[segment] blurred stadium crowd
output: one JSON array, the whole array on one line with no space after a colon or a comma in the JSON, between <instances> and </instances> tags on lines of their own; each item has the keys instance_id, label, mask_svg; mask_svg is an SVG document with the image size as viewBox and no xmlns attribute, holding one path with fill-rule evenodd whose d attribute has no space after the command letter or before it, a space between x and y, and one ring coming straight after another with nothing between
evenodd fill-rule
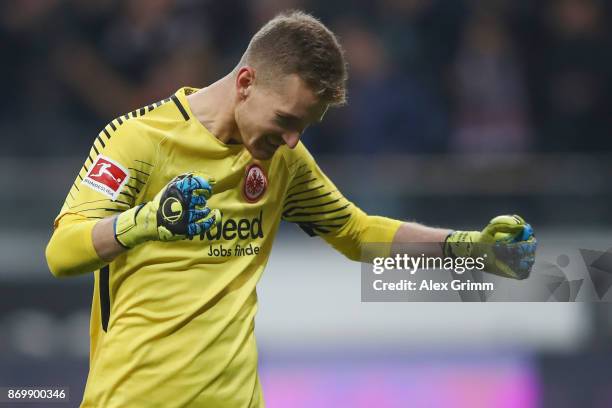
<instances>
[{"instance_id":1,"label":"blurred stadium crowd","mask_svg":"<svg viewBox=\"0 0 612 408\"><path fill-rule=\"evenodd\" d=\"M471 230L498 213L520 213L535 226L543 248L538 258L554 264L557 255L610 249L612 206L612 30L612 1L605 0L95 0L5 0L0 3L0 43L4 59L0 67L0 132L3 136L0 165L0 210L5 215L0 232L0 385L70 385L74 397L69 406L78 406L88 367L88 332L92 275L57 281L50 276L43 254L54 218L98 131L114 117L168 96L181 86L205 86L234 68L251 35L278 11L297 7L318 16L340 36L350 64L349 105L329 112L324 122L307 130L303 141L317 156L319 164L342 191L366 212ZM359 302L359 265L349 263L317 240L308 240L293 226L285 227L258 292L261 306L257 321L262 376L269 407L452 407L563 408L612 406L612 308L606 303L411 304Z\"/></svg>"},{"instance_id":2,"label":"blurred stadium crowd","mask_svg":"<svg viewBox=\"0 0 612 408\"><path fill-rule=\"evenodd\" d=\"M0 6L0 37L5 61L0 68L0 82L4 95L0 104L0 130L15 137L5 137L4 154L16 156L83 155L99 129L116 116L167 96L181 86L206 86L234 67L253 32L280 9L300 8L315 14L339 34L350 63L349 106L331 112L323 124L307 131L306 144L314 151L334 153L437 152L551 152L612 150L612 54L610 26L605 23L612 17L610 1L590 0L515 1L511 0L382 0L378 1L270 0L243 1L176 0L6 0Z\"/></svg>"}]
</instances>

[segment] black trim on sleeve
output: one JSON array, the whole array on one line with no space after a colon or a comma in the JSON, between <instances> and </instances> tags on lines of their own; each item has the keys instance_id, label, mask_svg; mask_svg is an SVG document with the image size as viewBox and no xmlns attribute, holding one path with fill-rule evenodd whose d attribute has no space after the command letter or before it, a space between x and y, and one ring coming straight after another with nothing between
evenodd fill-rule
<instances>
[{"instance_id":1,"label":"black trim on sleeve","mask_svg":"<svg viewBox=\"0 0 612 408\"><path fill-rule=\"evenodd\" d=\"M187 121L189 120L189 116L186 111L182 104L180 102L176 95L172 95L171 98L181 113L186 122Z\"/></svg>"}]
</instances>

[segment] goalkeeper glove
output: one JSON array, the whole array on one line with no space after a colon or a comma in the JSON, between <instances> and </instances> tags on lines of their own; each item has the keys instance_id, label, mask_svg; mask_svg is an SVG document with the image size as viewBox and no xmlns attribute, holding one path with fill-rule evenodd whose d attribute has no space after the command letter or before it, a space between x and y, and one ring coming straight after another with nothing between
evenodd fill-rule
<instances>
[{"instance_id":1,"label":"goalkeeper glove","mask_svg":"<svg viewBox=\"0 0 612 408\"><path fill-rule=\"evenodd\" d=\"M200 235L217 225L222 218L218 209L212 210L206 206L207 200L212 194L212 187L213 181L208 182L203 178L192 173L188 173L176 177L171 181L150 201L130 209L118 215L115 221L115 236L117 241L126 248L130 248L147 241L170 241L184 239L191 239L195 236Z\"/></svg>"},{"instance_id":2,"label":"goalkeeper glove","mask_svg":"<svg viewBox=\"0 0 612 408\"><path fill-rule=\"evenodd\" d=\"M454 231L449 234L444 243L444 255L454 257L468 257L473 258L480 257L484 258L485 271L504 277L519 279L524 279L528 277L534 263L537 244L532 227L528 224L518 215L504 215L493 218L481 232L475 231Z\"/></svg>"}]
</instances>

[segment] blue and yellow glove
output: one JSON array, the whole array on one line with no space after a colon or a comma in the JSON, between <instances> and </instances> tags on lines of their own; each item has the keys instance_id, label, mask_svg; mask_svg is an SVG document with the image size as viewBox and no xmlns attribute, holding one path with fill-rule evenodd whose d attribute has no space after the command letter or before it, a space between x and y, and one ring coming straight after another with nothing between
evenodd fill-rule
<instances>
[{"instance_id":1,"label":"blue and yellow glove","mask_svg":"<svg viewBox=\"0 0 612 408\"><path fill-rule=\"evenodd\" d=\"M115 237L122 246L130 248L147 241L169 241L193 238L216 226L221 220L221 215L218 209L212 210L207 207L207 201L212 194L212 185L214 181L207 181L203 177L190 173L177 176L170 182L150 201L130 209L120 214L115 221Z\"/></svg>"},{"instance_id":2,"label":"blue and yellow glove","mask_svg":"<svg viewBox=\"0 0 612 408\"><path fill-rule=\"evenodd\" d=\"M532 227L517 215L502 215L492 219L482 231L455 231L449 234L444 243L444 255L454 257L483 257L485 261L485 267L484 271L504 277L516 279L524 279L528 277L535 260L535 253L537 244Z\"/></svg>"}]
</instances>

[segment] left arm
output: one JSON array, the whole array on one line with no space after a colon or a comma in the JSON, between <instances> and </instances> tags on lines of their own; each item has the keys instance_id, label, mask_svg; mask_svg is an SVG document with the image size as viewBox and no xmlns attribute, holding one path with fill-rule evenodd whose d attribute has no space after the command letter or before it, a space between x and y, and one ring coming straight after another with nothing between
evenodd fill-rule
<instances>
[{"instance_id":1,"label":"left arm","mask_svg":"<svg viewBox=\"0 0 612 408\"><path fill-rule=\"evenodd\" d=\"M427 256L443 256L443 243L452 231L448 229L430 227L413 222L403 222L399 228L393 239L392 248L401 248L407 244L430 243L439 243L442 245L428 245L423 247ZM417 247L415 244L411 247Z\"/></svg>"},{"instance_id":2,"label":"left arm","mask_svg":"<svg viewBox=\"0 0 612 408\"><path fill-rule=\"evenodd\" d=\"M293 161L290 170L292 176L283 205L283 219L297 224L311 236L319 236L350 259L369 263L374 257L387 257L398 253L413 256L431 256L474 257L486 255L487 272L517 279L525 279L529 274L535 258L536 243L531 226L518 216L500 216L495 218L481 231L453 231L449 229L428 227L414 222L404 222L384 217L368 215L345 198L321 170L301 142L296 148L298 159Z\"/></svg>"},{"instance_id":3,"label":"left arm","mask_svg":"<svg viewBox=\"0 0 612 408\"><path fill-rule=\"evenodd\" d=\"M373 257L390 255L392 251L391 246L414 243L442 243L451 231L447 229L432 228L412 222L404 222L380 216L368 215L344 197L337 188L322 171L305 147L300 143L295 149L290 168L291 178L285 197L282 216L284 220L295 223L311 236L319 236L350 259L360 261L370 261ZM437 256L442 254L442 246L430 245L432 253L426 255Z\"/></svg>"}]
</instances>

